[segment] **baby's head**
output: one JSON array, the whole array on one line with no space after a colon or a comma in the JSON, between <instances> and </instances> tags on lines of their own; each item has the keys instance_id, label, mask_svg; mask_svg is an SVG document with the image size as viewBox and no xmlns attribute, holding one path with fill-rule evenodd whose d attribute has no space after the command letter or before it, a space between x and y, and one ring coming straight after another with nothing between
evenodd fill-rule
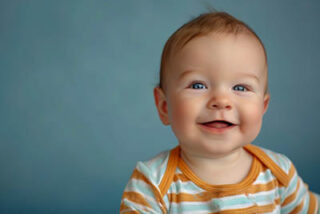
<instances>
[{"instance_id":1,"label":"baby's head","mask_svg":"<svg viewBox=\"0 0 320 214\"><path fill-rule=\"evenodd\" d=\"M267 57L265 49L260 39L246 24L223 12L204 14L188 22L175 32L168 40L164 48L162 55L160 73L160 84L154 90L156 104L161 121L166 125L171 125L173 131L178 139L180 145L184 152L195 155L199 155L208 157L225 155L253 141L260 131L263 115L267 110L269 99L267 73Z\"/></svg>"}]
</instances>

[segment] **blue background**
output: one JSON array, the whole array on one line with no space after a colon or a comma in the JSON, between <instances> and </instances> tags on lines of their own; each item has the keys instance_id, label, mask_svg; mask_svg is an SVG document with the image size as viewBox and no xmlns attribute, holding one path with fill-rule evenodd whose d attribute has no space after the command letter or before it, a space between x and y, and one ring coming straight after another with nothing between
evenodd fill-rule
<instances>
[{"instance_id":1,"label":"blue background","mask_svg":"<svg viewBox=\"0 0 320 214\"><path fill-rule=\"evenodd\" d=\"M157 83L161 51L168 37L184 23L207 10L208 5L228 12L249 24L257 33L265 44L269 59L269 76L271 101L260 136L255 140L256 144L286 154L295 164L300 174L313 191L320 192L320 152L319 111L320 97L319 93L320 65L320 5L319 1L279 0L221 0L211 1L181 0L171 1L167 0L97 1L62 1L32 0L26 1L0 0L0 194L0 213L118 213L122 192L137 161L148 159L163 150L174 147L177 143L169 127L164 127L159 120L154 104L152 90Z\"/></svg>"}]
</instances>

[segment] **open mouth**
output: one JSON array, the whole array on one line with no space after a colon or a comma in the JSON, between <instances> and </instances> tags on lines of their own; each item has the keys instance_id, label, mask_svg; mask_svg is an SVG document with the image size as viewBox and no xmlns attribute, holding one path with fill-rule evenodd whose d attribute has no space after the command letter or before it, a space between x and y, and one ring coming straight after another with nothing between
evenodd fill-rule
<instances>
[{"instance_id":1,"label":"open mouth","mask_svg":"<svg viewBox=\"0 0 320 214\"><path fill-rule=\"evenodd\" d=\"M207 127L219 129L227 128L236 125L232 123L227 121L221 120L214 120L216 121L211 121L203 123L200 124L203 125Z\"/></svg>"}]
</instances>

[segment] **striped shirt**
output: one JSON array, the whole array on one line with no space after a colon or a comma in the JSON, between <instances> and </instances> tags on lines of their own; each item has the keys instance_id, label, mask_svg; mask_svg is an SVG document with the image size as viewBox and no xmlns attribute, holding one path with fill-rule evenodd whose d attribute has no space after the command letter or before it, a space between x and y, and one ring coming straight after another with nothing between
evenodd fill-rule
<instances>
[{"instance_id":1,"label":"striped shirt","mask_svg":"<svg viewBox=\"0 0 320 214\"><path fill-rule=\"evenodd\" d=\"M225 213L229 214L256 213L318 213L318 204L319 196L309 191L307 186L298 175L292 162L284 155L262 148L252 145L246 145L244 148L253 155L253 160L250 171L246 178L239 183L235 184L217 185L210 185L204 182L195 175L184 161L180 157L180 146L162 153L148 161L138 163L123 193L120 210L120 214L129 213L207 213Z\"/></svg>"}]
</instances>

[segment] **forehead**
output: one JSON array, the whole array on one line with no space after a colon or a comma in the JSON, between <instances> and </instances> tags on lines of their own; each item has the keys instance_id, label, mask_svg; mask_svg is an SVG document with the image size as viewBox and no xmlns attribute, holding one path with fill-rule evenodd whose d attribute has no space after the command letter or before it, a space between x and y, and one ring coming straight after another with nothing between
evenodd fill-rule
<instances>
[{"instance_id":1,"label":"forehead","mask_svg":"<svg viewBox=\"0 0 320 214\"><path fill-rule=\"evenodd\" d=\"M223 33L212 33L207 35L195 38L188 43L180 50L174 53L170 58L167 65L166 79L171 80L176 78L181 75L181 73L187 70L212 71L235 72L245 72L259 76L263 76L267 68L264 51L262 46L254 36L248 33L240 33L236 35Z\"/></svg>"}]
</instances>

